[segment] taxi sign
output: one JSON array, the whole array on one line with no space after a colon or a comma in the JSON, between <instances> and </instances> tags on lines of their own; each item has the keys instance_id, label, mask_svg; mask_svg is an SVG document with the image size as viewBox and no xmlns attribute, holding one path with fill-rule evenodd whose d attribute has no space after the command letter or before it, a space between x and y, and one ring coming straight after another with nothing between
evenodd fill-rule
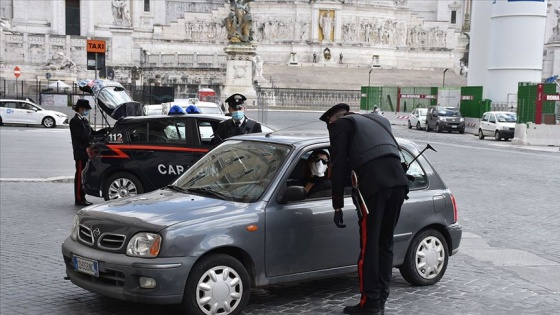
<instances>
[{"instance_id":1,"label":"taxi sign","mask_svg":"<svg viewBox=\"0 0 560 315\"><path fill-rule=\"evenodd\" d=\"M105 54L106 52L106 42L103 40L87 40L87 52L96 53L100 53Z\"/></svg>"}]
</instances>

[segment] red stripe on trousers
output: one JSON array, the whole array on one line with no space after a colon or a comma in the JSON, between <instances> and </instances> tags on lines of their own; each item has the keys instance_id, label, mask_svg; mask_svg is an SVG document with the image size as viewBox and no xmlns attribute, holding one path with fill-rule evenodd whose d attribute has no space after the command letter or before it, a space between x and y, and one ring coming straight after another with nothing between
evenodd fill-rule
<instances>
[{"instance_id":1,"label":"red stripe on trousers","mask_svg":"<svg viewBox=\"0 0 560 315\"><path fill-rule=\"evenodd\" d=\"M365 210L365 204L360 202L360 209L362 213L361 232L361 238L362 246L360 254L360 259L358 263L359 282L360 292L361 293L360 306L364 307L365 303L366 303L367 297L364 292L363 264L364 263L367 238L367 218L368 214Z\"/></svg>"},{"instance_id":2,"label":"red stripe on trousers","mask_svg":"<svg viewBox=\"0 0 560 315\"><path fill-rule=\"evenodd\" d=\"M76 182L77 187L76 188L78 200L79 202L83 201L81 197L81 189L82 189L81 185L82 179L81 180L82 170L82 160L78 160L78 167L77 184Z\"/></svg>"}]
</instances>

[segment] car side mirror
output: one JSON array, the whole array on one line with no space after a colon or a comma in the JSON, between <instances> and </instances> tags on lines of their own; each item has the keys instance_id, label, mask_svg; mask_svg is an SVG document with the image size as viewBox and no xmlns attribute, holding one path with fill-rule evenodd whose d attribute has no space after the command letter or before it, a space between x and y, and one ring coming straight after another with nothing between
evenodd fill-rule
<instances>
[{"instance_id":1,"label":"car side mirror","mask_svg":"<svg viewBox=\"0 0 560 315\"><path fill-rule=\"evenodd\" d=\"M305 199L306 197L306 191L304 187L302 186L290 186L285 189L282 195L279 199L279 203L284 204L290 202L297 201L301 201Z\"/></svg>"},{"instance_id":2,"label":"car side mirror","mask_svg":"<svg viewBox=\"0 0 560 315\"><path fill-rule=\"evenodd\" d=\"M433 117L437 117L438 115L437 114L433 114Z\"/></svg>"}]
</instances>

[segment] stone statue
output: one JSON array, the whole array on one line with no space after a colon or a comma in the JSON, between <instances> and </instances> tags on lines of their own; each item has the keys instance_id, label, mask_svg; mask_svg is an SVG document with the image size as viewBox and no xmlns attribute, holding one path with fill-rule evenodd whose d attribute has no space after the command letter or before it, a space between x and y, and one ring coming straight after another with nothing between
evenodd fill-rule
<instances>
[{"instance_id":1,"label":"stone statue","mask_svg":"<svg viewBox=\"0 0 560 315\"><path fill-rule=\"evenodd\" d=\"M59 54L55 53L47 63L47 64L41 67L42 70L57 70L72 69L72 67L76 68L77 70L77 66L71 61L65 58Z\"/></svg>"},{"instance_id":2,"label":"stone statue","mask_svg":"<svg viewBox=\"0 0 560 315\"><path fill-rule=\"evenodd\" d=\"M331 41L332 34L333 21L334 23L333 18L330 14L330 11L326 11L321 14L321 17L319 21L323 37L323 40Z\"/></svg>"},{"instance_id":3,"label":"stone statue","mask_svg":"<svg viewBox=\"0 0 560 315\"><path fill-rule=\"evenodd\" d=\"M114 21L114 24L120 26L131 26L131 21L129 9L129 5L128 0L112 0L112 9Z\"/></svg>"},{"instance_id":4,"label":"stone statue","mask_svg":"<svg viewBox=\"0 0 560 315\"><path fill-rule=\"evenodd\" d=\"M230 0L230 14L222 21L222 27L226 27L228 34L228 39L230 43L249 42L253 40L253 22L250 10L249 2L254 0Z\"/></svg>"},{"instance_id":5,"label":"stone statue","mask_svg":"<svg viewBox=\"0 0 560 315\"><path fill-rule=\"evenodd\" d=\"M253 61L254 63L254 67L255 71L254 72L254 76L255 78L259 78L263 77L263 73L262 75L263 69L263 65L264 63L262 59L259 55L256 55Z\"/></svg>"},{"instance_id":6,"label":"stone statue","mask_svg":"<svg viewBox=\"0 0 560 315\"><path fill-rule=\"evenodd\" d=\"M325 60L330 61L331 59L331 53L329 48L328 47L323 50L323 56Z\"/></svg>"}]
</instances>

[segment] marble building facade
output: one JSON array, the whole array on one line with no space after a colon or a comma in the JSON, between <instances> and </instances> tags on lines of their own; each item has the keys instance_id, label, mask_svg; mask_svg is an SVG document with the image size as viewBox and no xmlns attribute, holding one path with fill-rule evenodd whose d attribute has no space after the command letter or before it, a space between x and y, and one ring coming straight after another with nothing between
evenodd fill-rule
<instances>
[{"instance_id":1,"label":"marble building facade","mask_svg":"<svg viewBox=\"0 0 560 315\"><path fill-rule=\"evenodd\" d=\"M223 50L229 44L227 22L231 7L230 0L40 0L2 0L0 4L0 78L13 79L13 67L18 66L21 70L20 80L44 79L46 72L51 72L53 79L74 80L94 77L93 71L86 70L86 39L106 40L107 45L106 64L115 71L115 80L140 84L176 84L208 86L222 86L226 81L227 53ZM430 70L448 68L455 73L467 74L468 64L468 33L471 21L470 10L472 0L428 0L424 1L404 0L308 0L304 1L236 0L251 10L251 39L246 41L257 51L254 60L254 76L267 77L267 65L308 66L315 64L333 67L342 62L348 67L370 67L375 63L386 69ZM550 75L560 72L560 60L557 4L555 0L549 2L549 17L543 74Z\"/></svg>"}]
</instances>

